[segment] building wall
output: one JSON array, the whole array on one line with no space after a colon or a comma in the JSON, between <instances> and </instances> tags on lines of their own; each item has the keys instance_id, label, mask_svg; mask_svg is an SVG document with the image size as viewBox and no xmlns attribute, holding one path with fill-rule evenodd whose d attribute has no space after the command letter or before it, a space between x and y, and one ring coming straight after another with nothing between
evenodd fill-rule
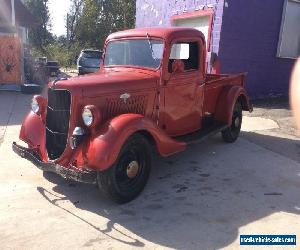
<instances>
[{"instance_id":1,"label":"building wall","mask_svg":"<svg viewBox=\"0 0 300 250\"><path fill-rule=\"evenodd\" d=\"M219 49L220 34L222 25L222 16L223 10L224 0L170 0L166 1L158 0L137 0L136 3L137 12L136 21L136 26L139 27L167 26L171 26L171 17L174 15L179 15L187 12L191 12L198 11L204 8L213 8L215 11L213 19L212 29L211 46L211 51L218 53Z\"/></svg>"},{"instance_id":2,"label":"building wall","mask_svg":"<svg viewBox=\"0 0 300 250\"><path fill-rule=\"evenodd\" d=\"M188 12L192 12L202 8L203 6L212 7L215 11L213 19L210 50L218 54L221 62L221 73L231 73L248 72L247 81L247 89L253 99L264 96L282 94L287 94L290 74L294 60L288 59L277 58L277 48L280 30L284 0L253 0L249 1L241 0L171 0L167 1L157 0L137 0L137 8L136 27L164 26L171 26L171 16L178 15Z\"/></svg>"},{"instance_id":3,"label":"building wall","mask_svg":"<svg viewBox=\"0 0 300 250\"><path fill-rule=\"evenodd\" d=\"M254 98L275 94L287 94L289 82L290 73L295 60L291 59L284 59L276 57L279 36L280 32L282 15L284 0L253 0L249 1L241 0L227 0L224 7L223 14L223 20L219 54L221 62L221 71L225 73L236 73L244 71L248 71L247 82L247 88L251 96Z\"/></svg>"}]
</instances>

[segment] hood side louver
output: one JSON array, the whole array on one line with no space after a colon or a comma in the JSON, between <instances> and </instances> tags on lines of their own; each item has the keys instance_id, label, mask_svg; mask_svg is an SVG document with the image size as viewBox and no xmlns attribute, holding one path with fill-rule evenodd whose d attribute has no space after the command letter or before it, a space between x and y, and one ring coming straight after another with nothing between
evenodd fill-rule
<instances>
[{"instance_id":1,"label":"hood side louver","mask_svg":"<svg viewBox=\"0 0 300 250\"><path fill-rule=\"evenodd\" d=\"M145 115L146 109L147 100L146 96L142 95L138 95L140 96L133 96L129 98L125 103L123 99L117 98L107 98L106 100L105 109L103 113L104 115L104 119L107 120L114 117L122 114L131 113Z\"/></svg>"}]
</instances>

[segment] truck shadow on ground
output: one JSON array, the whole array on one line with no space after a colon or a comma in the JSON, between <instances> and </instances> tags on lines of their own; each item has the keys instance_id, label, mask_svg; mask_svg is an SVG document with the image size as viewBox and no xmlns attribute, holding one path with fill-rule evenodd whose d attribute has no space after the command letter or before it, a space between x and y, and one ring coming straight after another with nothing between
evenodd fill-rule
<instances>
[{"instance_id":1,"label":"truck shadow on ground","mask_svg":"<svg viewBox=\"0 0 300 250\"><path fill-rule=\"evenodd\" d=\"M258 145L264 148L272 151L286 157L291 159L300 163L300 138L296 139L288 139L283 137L267 135L259 133L251 132L242 132L242 136L249 141Z\"/></svg>"},{"instance_id":2,"label":"truck shadow on ground","mask_svg":"<svg viewBox=\"0 0 300 250\"><path fill-rule=\"evenodd\" d=\"M239 237L239 228L279 212L285 212L293 214L300 214L300 202L299 198L300 184L300 165L294 161L265 149L244 139L239 139L235 144L225 144L221 142L220 137L216 136L199 145L195 145L183 153L166 159L156 158L153 163L152 175L145 190L136 200L124 205L116 205L102 197L96 187L69 182L52 175L48 179L57 184L51 191L41 187L37 188L38 192L52 204L77 218L99 232L99 236L88 240L82 246L91 247L98 247L106 236L130 246L142 247L146 245L146 241L154 242L164 247L170 247L178 249L217 249L229 245ZM106 225L98 225L96 221L80 216L80 210L86 210L109 220ZM70 201L75 205L75 209L65 209L64 200ZM248 234L266 233L263 228ZM131 232L139 237L134 237L123 231ZM119 225L125 229L121 231Z\"/></svg>"}]
</instances>

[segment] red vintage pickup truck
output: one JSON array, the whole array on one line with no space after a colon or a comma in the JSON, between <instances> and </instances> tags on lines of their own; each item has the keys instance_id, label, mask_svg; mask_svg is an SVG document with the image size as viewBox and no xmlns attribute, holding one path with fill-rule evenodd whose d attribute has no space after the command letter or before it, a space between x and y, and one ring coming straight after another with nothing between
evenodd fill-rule
<instances>
[{"instance_id":1,"label":"red vintage pickup truck","mask_svg":"<svg viewBox=\"0 0 300 250\"><path fill-rule=\"evenodd\" d=\"M29 147L23 147L13 142L13 150L21 156L29 160L42 170L54 172L66 178L82 182L98 184L101 190L116 202L122 203L132 201L143 189L150 174L152 147L162 156L166 157L185 150L190 143L197 142L216 132L221 132L225 142L234 142L239 136L242 120L242 110L253 111L244 87L245 74L229 75L206 74L206 48L204 36L200 31L188 28L148 28L128 30L112 34L106 40L100 71L90 75L56 80L48 84L48 98L34 96L31 106L31 110L24 120L20 133L20 139L27 143Z\"/></svg>"}]
</instances>

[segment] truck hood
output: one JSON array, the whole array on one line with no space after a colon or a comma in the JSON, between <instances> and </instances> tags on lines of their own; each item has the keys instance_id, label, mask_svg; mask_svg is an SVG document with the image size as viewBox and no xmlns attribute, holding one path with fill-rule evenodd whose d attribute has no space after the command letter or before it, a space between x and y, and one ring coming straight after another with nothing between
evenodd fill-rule
<instances>
[{"instance_id":1,"label":"truck hood","mask_svg":"<svg viewBox=\"0 0 300 250\"><path fill-rule=\"evenodd\" d=\"M155 87L159 78L159 74L155 72L151 72L144 70L136 70L138 69L130 70L105 70L84 76L73 77L69 79L57 81L55 84L55 88L61 89L65 89L76 92L80 91L85 96L90 96L88 97L96 96L99 94L116 92L121 91L125 91L129 89L139 90L153 88Z\"/></svg>"}]
</instances>

